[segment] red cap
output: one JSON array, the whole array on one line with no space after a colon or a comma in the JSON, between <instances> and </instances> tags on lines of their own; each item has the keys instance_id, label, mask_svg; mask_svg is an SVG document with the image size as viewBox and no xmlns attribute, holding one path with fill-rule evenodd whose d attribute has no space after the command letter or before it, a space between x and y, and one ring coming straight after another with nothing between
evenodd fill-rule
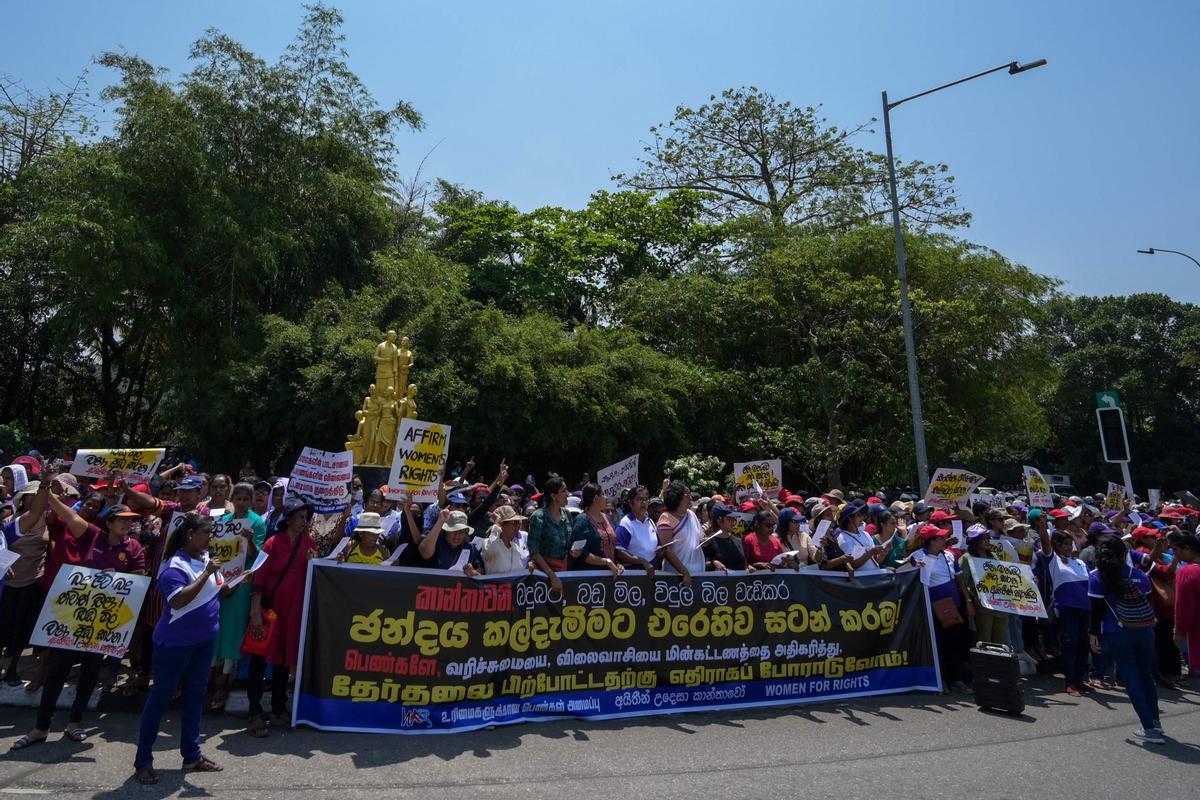
<instances>
[{"instance_id":1,"label":"red cap","mask_svg":"<svg viewBox=\"0 0 1200 800\"><path fill-rule=\"evenodd\" d=\"M1072 507L1076 507L1077 504L1074 501L1068 500L1066 501L1065 501L1064 505Z\"/></svg>"},{"instance_id":2,"label":"red cap","mask_svg":"<svg viewBox=\"0 0 1200 800\"><path fill-rule=\"evenodd\" d=\"M780 488L778 495L778 500L786 504L786 502L790 496L791 493L785 488Z\"/></svg>"},{"instance_id":3,"label":"red cap","mask_svg":"<svg viewBox=\"0 0 1200 800\"><path fill-rule=\"evenodd\" d=\"M1161 532L1156 528L1145 526L1139 526L1133 530L1131 535L1133 539L1148 538L1158 538L1161 536Z\"/></svg>"},{"instance_id":4,"label":"red cap","mask_svg":"<svg viewBox=\"0 0 1200 800\"><path fill-rule=\"evenodd\" d=\"M872 496L867 499L867 504L881 504L883 503L882 499L877 496Z\"/></svg>"},{"instance_id":5,"label":"red cap","mask_svg":"<svg viewBox=\"0 0 1200 800\"><path fill-rule=\"evenodd\" d=\"M739 505L739 512L746 513L757 511L758 507L754 501L746 500Z\"/></svg>"},{"instance_id":6,"label":"red cap","mask_svg":"<svg viewBox=\"0 0 1200 800\"><path fill-rule=\"evenodd\" d=\"M26 455L22 455L13 459L12 463L23 466L31 478L40 475L41 466L39 461L32 456Z\"/></svg>"},{"instance_id":7,"label":"red cap","mask_svg":"<svg viewBox=\"0 0 1200 800\"><path fill-rule=\"evenodd\" d=\"M940 522L956 520L960 518L959 517L944 510L940 509L934 511L930 518L930 522L936 523Z\"/></svg>"},{"instance_id":8,"label":"red cap","mask_svg":"<svg viewBox=\"0 0 1200 800\"><path fill-rule=\"evenodd\" d=\"M797 495L792 495L784 505L787 507L802 509L804 504L803 502L803 498Z\"/></svg>"},{"instance_id":9,"label":"red cap","mask_svg":"<svg viewBox=\"0 0 1200 800\"><path fill-rule=\"evenodd\" d=\"M935 525L926 524L919 529L918 534L922 540L926 540L939 536L946 536L947 532ZM945 513L943 512L934 512L937 513Z\"/></svg>"},{"instance_id":10,"label":"red cap","mask_svg":"<svg viewBox=\"0 0 1200 800\"><path fill-rule=\"evenodd\" d=\"M1161 519L1182 520L1183 516L1178 509L1170 508L1159 513L1158 517Z\"/></svg>"},{"instance_id":11,"label":"red cap","mask_svg":"<svg viewBox=\"0 0 1200 800\"><path fill-rule=\"evenodd\" d=\"M1065 518L1069 516L1069 512L1062 509L1052 509L1047 513L1052 517L1058 519Z\"/></svg>"}]
</instances>

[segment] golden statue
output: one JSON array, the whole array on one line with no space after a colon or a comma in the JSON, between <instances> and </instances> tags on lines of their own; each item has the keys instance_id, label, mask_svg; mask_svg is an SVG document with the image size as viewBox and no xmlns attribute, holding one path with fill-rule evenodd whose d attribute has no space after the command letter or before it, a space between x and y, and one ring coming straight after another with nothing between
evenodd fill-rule
<instances>
[{"instance_id":1,"label":"golden statue","mask_svg":"<svg viewBox=\"0 0 1200 800\"><path fill-rule=\"evenodd\" d=\"M417 419L417 407L415 401L415 396L417 389L416 384L409 384L405 396L398 401L398 406L397 415L399 419L410 418Z\"/></svg>"},{"instance_id":2,"label":"golden statue","mask_svg":"<svg viewBox=\"0 0 1200 800\"><path fill-rule=\"evenodd\" d=\"M398 431L397 405L392 387L387 387L379 401L379 416L370 457L371 463L390 466Z\"/></svg>"},{"instance_id":3,"label":"golden statue","mask_svg":"<svg viewBox=\"0 0 1200 800\"><path fill-rule=\"evenodd\" d=\"M408 385L408 376L415 359L409 347L409 337L402 337L397 355L395 377L395 381L387 385L395 387L399 391Z\"/></svg>"},{"instance_id":4,"label":"golden statue","mask_svg":"<svg viewBox=\"0 0 1200 800\"><path fill-rule=\"evenodd\" d=\"M345 444L345 449L352 452L353 458L353 463L364 463L367 453L367 449L370 443L365 437L366 431L366 413L362 410L358 410L354 413L358 424L355 433L349 437Z\"/></svg>"},{"instance_id":5,"label":"golden statue","mask_svg":"<svg viewBox=\"0 0 1200 800\"><path fill-rule=\"evenodd\" d=\"M375 384L381 392L388 387L394 387L399 385L396 380L398 371L398 355L399 351L395 344L397 336L396 330L389 330L384 341L378 344L374 353L374 360L376 365Z\"/></svg>"},{"instance_id":6,"label":"golden statue","mask_svg":"<svg viewBox=\"0 0 1200 800\"><path fill-rule=\"evenodd\" d=\"M361 409L354 413L357 424L355 433L346 439L345 448L353 453L353 461L356 466L391 467L401 418L416 416L416 384L405 384L414 361L408 337L403 337L397 344L397 332L389 329L384 340L376 346L373 356L376 368L375 379L363 401Z\"/></svg>"}]
</instances>

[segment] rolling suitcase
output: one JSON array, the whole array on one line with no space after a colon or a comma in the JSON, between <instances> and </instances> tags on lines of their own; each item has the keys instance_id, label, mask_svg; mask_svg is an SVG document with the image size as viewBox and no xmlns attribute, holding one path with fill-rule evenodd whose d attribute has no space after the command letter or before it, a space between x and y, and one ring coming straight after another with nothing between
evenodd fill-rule
<instances>
[{"instance_id":1,"label":"rolling suitcase","mask_svg":"<svg viewBox=\"0 0 1200 800\"><path fill-rule=\"evenodd\" d=\"M1022 714L1025 709L1019 660L1009 646L980 642L970 650L970 664L973 675L974 701L983 710L993 709L1016 715Z\"/></svg>"}]
</instances>

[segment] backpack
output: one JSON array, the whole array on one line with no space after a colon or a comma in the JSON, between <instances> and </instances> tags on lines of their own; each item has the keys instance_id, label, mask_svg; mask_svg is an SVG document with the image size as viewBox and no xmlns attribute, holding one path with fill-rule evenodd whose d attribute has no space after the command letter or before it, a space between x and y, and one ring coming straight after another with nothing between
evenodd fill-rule
<instances>
[{"instance_id":1,"label":"backpack","mask_svg":"<svg viewBox=\"0 0 1200 800\"><path fill-rule=\"evenodd\" d=\"M1157 619L1151 603L1141 590L1138 584L1129 578L1123 581L1121 593L1116 596L1116 604L1109 606L1122 629L1139 629L1152 628L1157 624Z\"/></svg>"}]
</instances>

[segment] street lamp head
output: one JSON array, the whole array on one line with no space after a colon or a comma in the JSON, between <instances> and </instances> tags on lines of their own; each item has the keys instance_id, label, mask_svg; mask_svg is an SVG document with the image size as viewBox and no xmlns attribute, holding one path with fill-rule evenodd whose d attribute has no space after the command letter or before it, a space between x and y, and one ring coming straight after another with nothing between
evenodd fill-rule
<instances>
[{"instance_id":1,"label":"street lamp head","mask_svg":"<svg viewBox=\"0 0 1200 800\"><path fill-rule=\"evenodd\" d=\"M1143 254L1155 255L1155 248L1150 248L1148 249L1140 249L1136 252Z\"/></svg>"},{"instance_id":2,"label":"street lamp head","mask_svg":"<svg viewBox=\"0 0 1200 800\"><path fill-rule=\"evenodd\" d=\"M1015 61L1009 65L1009 74L1014 75L1046 65L1047 59L1039 59L1022 65Z\"/></svg>"}]
</instances>

